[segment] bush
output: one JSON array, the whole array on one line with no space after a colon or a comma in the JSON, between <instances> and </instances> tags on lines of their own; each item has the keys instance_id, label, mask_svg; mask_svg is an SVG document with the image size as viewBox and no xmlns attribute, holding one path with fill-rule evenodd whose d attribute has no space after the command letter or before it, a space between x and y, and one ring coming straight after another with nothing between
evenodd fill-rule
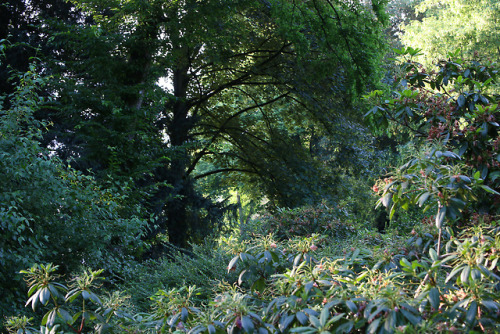
<instances>
[{"instance_id":1,"label":"bush","mask_svg":"<svg viewBox=\"0 0 500 334\"><path fill-rule=\"evenodd\" d=\"M153 296L153 310L146 314L129 314L120 308L119 302L113 309L101 302L96 283L99 272L89 271L72 281L73 290L56 281L52 266L37 266L26 272L31 286L29 304L33 306L55 304L41 324L56 333L76 323L81 324L82 315L77 308L69 308L67 304L80 305L86 299L88 306L88 317L83 326L83 331L102 329L103 333L124 331L194 333L251 333L257 331L261 333L347 333L352 332L375 333L445 333L480 332L492 333L499 331L500 300L498 290L500 282L500 232L499 221L492 224L469 228L456 235L444 235L446 255L439 257L436 250L437 235L421 235L424 231L416 231L407 244L412 245L414 253L390 258L394 266L386 267L370 249L356 249L339 258L316 258L317 247L314 239L297 239L292 245L276 242L267 236L246 248L230 261L228 269L240 272L240 287L219 286L217 295L209 302L196 306L196 296L200 290L193 287L174 288L160 291ZM9 328L14 331L23 326L23 318L9 320ZM251 283L248 290L244 288L247 279ZM66 297L62 298L62 291L67 292Z\"/></svg>"},{"instance_id":2,"label":"bush","mask_svg":"<svg viewBox=\"0 0 500 334\"><path fill-rule=\"evenodd\" d=\"M355 226L346 219L348 213L343 207L330 208L322 204L315 207L311 206L292 209L280 209L275 213L266 213L260 216L254 224L259 224L259 232L265 235L271 232L279 240L283 240L300 236L309 237L314 234L320 234L340 239L346 238L355 233Z\"/></svg>"},{"instance_id":3,"label":"bush","mask_svg":"<svg viewBox=\"0 0 500 334\"><path fill-rule=\"evenodd\" d=\"M10 108L6 110L0 107L0 264L0 285L2 292L0 303L0 317L11 313L23 294L19 270L40 262L57 261L65 274L78 269L83 264L95 266L117 273L121 271L125 261L131 260L139 248L144 246L140 239L146 222L139 218L141 214L137 206L127 200L127 184L100 185L91 177L83 175L67 166L39 144L41 133L46 125L37 121L32 114L45 102L37 93L38 87L44 83L37 75L33 64L28 72L19 76L20 84L9 98Z\"/></svg>"},{"instance_id":4,"label":"bush","mask_svg":"<svg viewBox=\"0 0 500 334\"><path fill-rule=\"evenodd\" d=\"M168 256L157 260L151 260L140 263L136 263L126 274L124 282L118 285L132 296L131 302L140 310L147 310L150 305L149 297L161 289L179 289L185 286L196 286L201 292L194 297L198 304L212 298L214 293L213 291L219 282L223 281L231 283L235 283L237 278L235 273L228 273L225 269L225 264L230 260L231 256L226 250L218 247L214 241L207 241L201 245L193 244L190 250L180 250L172 247Z\"/></svg>"}]
</instances>

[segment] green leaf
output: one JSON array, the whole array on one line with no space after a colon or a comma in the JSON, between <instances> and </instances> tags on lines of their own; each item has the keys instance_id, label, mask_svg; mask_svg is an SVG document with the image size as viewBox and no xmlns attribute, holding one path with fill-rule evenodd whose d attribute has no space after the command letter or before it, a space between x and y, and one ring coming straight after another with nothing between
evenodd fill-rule
<instances>
[{"instance_id":1,"label":"green leaf","mask_svg":"<svg viewBox=\"0 0 500 334\"><path fill-rule=\"evenodd\" d=\"M371 322L367 329L367 333L371 334L376 333L377 330L382 319L383 318L378 318Z\"/></svg>"},{"instance_id":2,"label":"green leaf","mask_svg":"<svg viewBox=\"0 0 500 334\"><path fill-rule=\"evenodd\" d=\"M479 187L480 187L486 191L493 194L498 195L500 195L500 193L496 191L485 185L479 185Z\"/></svg>"},{"instance_id":3,"label":"green leaf","mask_svg":"<svg viewBox=\"0 0 500 334\"><path fill-rule=\"evenodd\" d=\"M424 206L425 200L426 202L429 197L431 193L430 192L426 192L421 195L420 196L418 199L418 206L421 207L422 207L423 204Z\"/></svg>"},{"instance_id":4,"label":"green leaf","mask_svg":"<svg viewBox=\"0 0 500 334\"><path fill-rule=\"evenodd\" d=\"M314 327L319 329L321 326L321 324L318 318L312 315L309 318L310 322Z\"/></svg>"},{"instance_id":5,"label":"green leaf","mask_svg":"<svg viewBox=\"0 0 500 334\"><path fill-rule=\"evenodd\" d=\"M457 101L458 106L461 108L465 105L466 100L464 95L461 94L458 98Z\"/></svg>"},{"instance_id":6,"label":"green leaf","mask_svg":"<svg viewBox=\"0 0 500 334\"><path fill-rule=\"evenodd\" d=\"M404 309L401 309L400 311L413 325L417 325L420 323L421 319L421 318L416 316L410 312Z\"/></svg>"},{"instance_id":7,"label":"green leaf","mask_svg":"<svg viewBox=\"0 0 500 334\"><path fill-rule=\"evenodd\" d=\"M346 303L346 305L351 312L356 313L358 309L355 303L350 300L347 300Z\"/></svg>"},{"instance_id":8,"label":"green leaf","mask_svg":"<svg viewBox=\"0 0 500 334\"><path fill-rule=\"evenodd\" d=\"M384 324L384 329L388 332L393 332L394 328L395 330L396 320L396 313L395 311L391 311L389 312Z\"/></svg>"},{"instance_id":9,"label":"green leaf","mask_svg":"<svg viewBox=\"0 0 500 334\"><path fill-rule=\"evenodd\" d=\"M330 315L330 310L329 308L325 306L321 312L320 317L320 319L321 327L325 327L327 322Z\"/></svg>"},{"instance_id":10,"label":"green leaf","mask_svg":"<svg viewBox=\"0 0 500 334\"><path fill-rule=\"evenodd\" d=\"M389 192L385 194L382 199L382 203L386 208L389 207L390 204L392 199L392 193Z\"/></svg>"},{"instance_id":11,"label":"green leaf","mask_svg":"<svg viewBox=\"0 0 500 334\"><path fill-rule=\"evenodd\" d=\"M434 287L430 289L429 294L429 300L431 304L432 307L437 310L439 308L440 300L440 294L438 289Z\"/></svg>"},{"instance_id":12,"label":"green leaf","mask_svg":"<svg viewBox=\"0 0 500 334\"><path fill-rule=\"evenodd\" d=\"M50 298L50 291L48 287L46 287L41 290L39 295L40 301L43 305L46 305L48 302Z\"/></svg>"},{"instance_id":13,"label":"green leaf","mask_svg":"<svg viewBox=\"0 0 500 334\"><path fill-rule=\"evenodd\" d=\"M469 280L470 271L471 269L469 265L465 265L463 269L460 277L462 284L466 284Z\"/></svg>"},{"instance_id":14,"label":"green leaf","mask_svg":"<svg viewBox=\"0 0 500 334\"><path fill-rule=\"evenodd\" d=\"M486 276L490 277L491 278L495 278L496 280L500 280L500 277L492 272L482 265L480 264L478 264L478 267L482 273Z\"/></svg>"},{"instance_id":15,"label":"green leaf","mask_svg":"<svg viewBox=\"0 0 500 334\"><path fill-rule=\"evenodd\" d=\"M317 330L311 327L295 327L297 328L292 328L290 332L295 333L299 333L308 334L317 333Z\"/></svg>"},{"instance_id":16,"label":"green leaf","mask_svg":"<svg viewBox=\"0 0 500 334\"><path fill-rule=\"evenodd\" d=\"M481 278L481 274L480 270L476 269L472 269L471 272L471 276L472 280L479 281Z\"/></svg>"},{"instance_id":17,"label":"green leaf","mask_svg":"<svg viewBox=\"0 0 500 334\"><path fill-rule=\"evenodd\" d=\"M69 312L64 309L59 308L57 311L58 315L67 323L70 324L74 323L71 321L73 320Z\"/></svg>"},{"instance_id":18,"label":"green leaf","mask_svg":"<svg viewBox=\"0 0 500 334\"><path fill-rule=\"evenodd\" d=\"M242 285L243 281L244 281L243 278L248 271L246 268L245 270L243 270L240 274L238 278L238 285Z\"/></svg>"},{"instance_id":19,"label":"green leaf","mask_svg":"<svg viewBox=\"0 0 500 334\"><path fill-rule=\"evenodd\" d=\"M448 275L445 280L445 283L447 283L459 272L464 268L461 266L459 267L455 267ZM453 257L456 258L456 257L457 256Z\"/></svg>"},{"instance_id":20,"label":"green leaf","mask_svg":"<svg viewBox=\"0 0 500 334\"><path fill-rule=\"evenodd\" d=\"M354 323L351 321L349 321L341 325L336 329L335 333L350 333L353 327L354 327Z\"/></svg>"},{"instance_id":21,"label":"green leaf","mask_svg":"<svg viewBox=\"0 0 500 334\"><path fill-rule=\"evenodd\" d=\"M404 257L402 258L401 258L399 262L401 266L402 267L411 269L411 263Z\"/></svg>"},{"instance_id":22,"label":"green leaf","mask_svg":"<svg viewBox=\"0 0 500 334\"><path fill-rule=\"evenodd\" d=\"M300 311L296 313L296 317L300 323L301 324L303 325L307 323L308 319L308 317L301 311Z\"/></svg>"},{"instance_id":23,"label":"green leaf","mask_svg":"<svg viewBox=\"0 0 500 334\"><path fill-rule=\"evenodd\" d=\"M241 318L241 322L242 326L246 333L250 333L250 334L254 332L254 325L250 318L247 316L242 316Z\"/></svg>"},{"instance_id":24,"label":"green leaf","mask_svg":"<svg viewBox=\"0 0 500 334\"><path fill-rule=\"evenodd\" d=\"M494 301L488 300L482 300L481 303L483 305L491 311L496 312L500 309L498 308L500 308L498 303Z\"/></svg>"},{"instance_id":25,"label":"green leaf","mask_svg":"<svg viewBox=\"0 0 500 334\"><path fill-rule=\"evenodd\" d=\"M329 320L326 325L328 327L332 324L338 321L342 318L344 317L345 313L342 313L338 314Z\"/></svg>"},{"instance_id":26,"label":"green leaf","mask_svg":"<svg viewBox=\"0 0 500 334\"><path fill-rule=\"evenodd\" d=\"M429 249L429 254L431 258L433 261L437 261L438 260L438 256L436 251L432 248Z\"/></svg>"},{"instance_id":27,"label":"green leaf","mask_svg":"<svg viewBox=\"0 0 500 334\"><path fill-rule=\"evenodd\" d=\"M471 327L474 325L477 313L478 307L476 306L478 306L476 301L472 301L467 312L465 322Z\"/></svg>"},{"instance_id":28,"label":"green leaf","mask_svg":"<svg viewBox=\"0 0 500 334\"><path fill-rule=\"evenodd\" d=\"M238 261L239 257L239 255L234 257L233 258L230 262L228 266L228 272L230 272L230 271L235 269L236 263Z\"/></svg>"},{"instance_id":29,"label":"green leaf","mask_svg":"<svg viewBox=\"0 0 500 334\"><path fill-rule=\"evenodd\" d=\"M264 278L260 278L256 281L255 281L251 288L252 291L256 291L263 292L265 288L265 280Z\"/></svg>"},{"instance_id":30,"label":"green leaf","mask_svg":"<svg viewBox=\"0 0 500 334\"><path fill-rule=\"evenodd\" d=\"M283 333L288 328L295 318L295 315L291 314L291 315L282 316L280 320L279 327L279 328Z\"/></svg>"},{"instance_id":31,"label":"green leaf","mask_svg":"<svg viewBox=\"0 0 500 334\"><path fill-rule=\"evenodd\" d=\"M440 207L436 216L436 227L439 229L441 229L443 225L444 220L446 215L446 207Z\"/></svg>"}]
</instances>

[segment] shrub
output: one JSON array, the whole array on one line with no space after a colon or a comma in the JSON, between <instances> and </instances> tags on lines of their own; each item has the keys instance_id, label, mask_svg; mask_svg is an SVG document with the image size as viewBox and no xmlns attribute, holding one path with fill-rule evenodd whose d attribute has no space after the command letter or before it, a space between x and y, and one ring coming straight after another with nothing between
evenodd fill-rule
<instances>
[{"instance_id":1,"label":"shrub","mask_svg":"<svg viewBox=\"0 0 500 334\"><path fill-rule=\"evenodd\" d=\"M153 310L146 314L127 314L118 305L112 311L101 303L96 282L99 272L89 272L73 280L71 291L55 279L52 266L38 266L24 273L30 278L30 306L54 304L55 308L49 310L41 324L56 333L81 319L79 308L69 308L67 304L81 305L84 300L88 305L88 319L83 323L86 330L102 328L102 333L122 331L196 333L277 333L340 333L361 332L365 333L480 332L497 332L500 328L497 320L500 313L500 299L497 288L500 283L500 232L499 221L492 224L469 228L455 236L450 234L445 243L446 255L439 257L436 250L437 240L435 234L430 243L419 242L420 232L415 233L408 243L415 243L416 254L398 257L396 266L385 269L371 251L356 249L339 258L315 258L316 249L309 239L297 240L295 249L283 253L285 245L263 237L230 261L228 268L240 272L240 287L220 285L216 296L207 303L196 306L195 299L200 290L194 287L186 287L161 290L153 296ZM244 272L265 269L267 265L273 269L257 287L255 277ZM26 318L9 320L9 328L13 331L26 326ZM247 285L250 289L244 289L246 279L255 283ZM70 291L62 298L62 292Z\"/></svg>"},{"instance_id":2,"label":"shrub","mask_svg":"<svg viewBox=\"0 0 500 334\"><path fill-rule=\"evenodd\" d=\"M265 235L271 232L279 240L289 239L298 236L302 236L309 237L314 234L320 234L325 235L339 239L346 238L355 232L355 226L346 220L347 212L341 207L331 208L323 204L316 206L303 207L292 209L279 209L275 214L267 213L263 214L258 218L261 233Z\"/></svg>"},{"instance_id":3,"label":"shrub","mask_svg":"<svg viewBox=\"0 0 500 334\"><path fill-rule=\"evenodd\" d=\"M22 286L18 271L35 263L57 260L66 274L79 268L83 263L118 273L122 270L125 260L131 260L139 247L143 247L141 236L145 224L137 205L128 200L128 184L99 184L91 176L85 176L66 165L46 149L40 146L41 132L47 125L39 122L33 117L34 113L45 101L36 93L43 80L36 74L35 66L31 64L30 71L19 76L20 83L16 90L9 98L10 105L9 109L0 108L0 267L0 285L2 292L0 303L0 317L11 313L12 308L22 296Z\"/></svg>"}]
</instances>

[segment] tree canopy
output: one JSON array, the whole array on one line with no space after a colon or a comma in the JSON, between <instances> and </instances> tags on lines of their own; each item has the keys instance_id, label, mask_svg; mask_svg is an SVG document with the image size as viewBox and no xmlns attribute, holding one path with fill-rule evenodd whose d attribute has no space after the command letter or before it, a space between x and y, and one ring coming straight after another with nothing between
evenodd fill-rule
<instances>
[{"instance_id":1,"label":"tree canopy","mask_svg":"<svg viewBox=\"0 0 500 334\"><path fill-rule=\"evenodd\" d=\"M193 185L195 180L216 173L239 173L256 175L261 190L285 205L293 206L301 203L290 198L290 191L279 188L288 182L295 190L308 185L300 176L282 180L285 175L300 174L308 165L304 153L309 141L302 128L329 128L344 112L338 104L349 102L363 88L374 84L379 75L376 64L380 60L383 48L380 32L382 13L378 6L369 7L362 3L325 0L293 1L234 0L230 1L125 1L73 1L77 8L91 19L74 24L53 25L51 42L57 56L48 60L47 65L55 75L53 88L58 97L54 111L48 109L46 117L56 124L45 140L51 141L61 156L75 158L77 169L92 170L99 175L113 174L136 179L138 187L158 186L147 200L150 210L159 219L152 234L167 232L182 246L196 230L210 227L211 210L221 210L197 194ZM201 171L197 168L202 161L210 161L214 169ZM203 206L208 212L203 218L197 214ZM271 166L270 161L284 163ZM295 159L295 167L287 163Z\"/></svg>"},{"instance_id":2,"label":"tree canopy","mask_svg":"<svg viewBox=\"0 0 500 334\"><path fill-rule=\"evenodd\" d=\"M499 29L500 11L500 5L498 1L492 0L474 0L470 1L460 0L448 0L444 1L430 0L425 0L416 6L416 12L420 14L423 18L414 20L403 27L404 33L401 37L403 45L421 49L423 54L424 64L428 65L434 59L438 57L447 57L449 53L459 50L459 56L471 58L475 53L498 61L500 57L500 33Z\"/></svg>"}]
</instances>

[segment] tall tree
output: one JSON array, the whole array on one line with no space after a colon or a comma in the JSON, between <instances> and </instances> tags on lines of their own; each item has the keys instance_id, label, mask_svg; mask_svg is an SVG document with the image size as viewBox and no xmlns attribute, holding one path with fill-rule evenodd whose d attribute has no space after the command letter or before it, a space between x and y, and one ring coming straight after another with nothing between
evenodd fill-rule
<instances>
[{"instance_id":1,"label":"tall tree","mask_svg":"<svg viewBox=\"0 0 500 334\"><path fill-rule=\"evenodd\" d=\"M274 148L301 136L285 135L286 123L295 120L298 128L304 121L329 124L340 111L333 108L342 100L349 101L350 97L377 78L376 65L380 58L380 21L377 17L382 1L372 1L378 6L368 7L361 2L349 2L329 0L287 1L242 0L122 1L80 0L75 2L82 11L93 17L95 23L73 25L55 35L54 42L62 47L65 60L54 63L60 70L58 94L63 112L53 116L61 131L52 133L60 151L76 158L81 169L92 167L96 172L106 174L112 169L116 175L132 176L142 185L163 182L149 201L150 207L158 219L153 234L168 232L172 242L184 247L190 236L204 225L196 211L207 202L194 191L193 180L204 176L195 169L204 159L216 157L225 161L218 170L206 171L206 175L221 172L253 173L263 178L277 176L260 165L263 160L269 161ZM145 168L144 163L150 160L158 162Z\"/></svg>"},{"instance_id":2,"label":"tall tree","mask_svg":"<svg viewBox=\"0 0 500 334\"><path fill-rule=\"evenodd\" d=\"M407 25L403 27L404 33L401 38L404 45L421 49L423 54L422 61L425 65L430 65L433 60L438 57L447 57L450 52L455 52L458 48L460 56L470 58L476 52L485 57L489 57L495 60L500 60L500 3L495 0L424 0L414 8L421 18L414 20Z\"/></svg>"}]
</instances>

